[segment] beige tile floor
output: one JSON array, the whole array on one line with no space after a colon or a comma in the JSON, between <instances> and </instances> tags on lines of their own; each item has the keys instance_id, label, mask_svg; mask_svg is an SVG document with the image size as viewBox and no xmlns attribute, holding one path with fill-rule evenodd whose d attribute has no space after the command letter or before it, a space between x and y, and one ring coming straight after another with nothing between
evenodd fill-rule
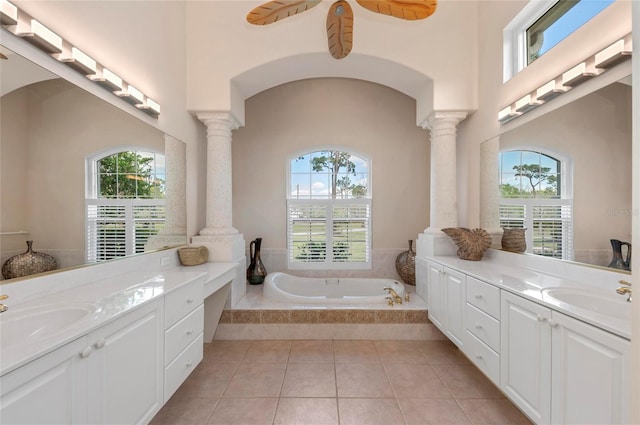
<instances>
[{"instance_id":1,"label":"beige tile floor","mask_svg":"<svg viewBox=\"0 0 640 425\"><path fill-rule=\"evenodd\" d=\"M339 424L343 425L460 424L531 424L526 418L449 341L287 340L267 341L216 341L205 345L203 361L152 421L151 425L218 425L286 425L293 424L312 425Z\"/></svg>"}]
</instances>

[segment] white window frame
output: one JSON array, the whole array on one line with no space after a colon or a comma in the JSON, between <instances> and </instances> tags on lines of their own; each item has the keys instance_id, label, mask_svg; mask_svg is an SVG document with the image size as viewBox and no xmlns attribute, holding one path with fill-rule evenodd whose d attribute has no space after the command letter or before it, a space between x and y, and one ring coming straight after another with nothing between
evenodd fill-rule
<instances>
[{"instance_id":1,"label":"white window frame","mask_svg":"<svg viewBox=\"0 0 640 425\"><path fill-rule=\"evenodd\" d=\"M370 270L372 266L371 256L372 236L372 160L366 155L348 148L332 146L326 147L310 148L297 152L289 157L286 164L287 174L287 195L286 218L287 240L287 267L292 270ZM367 162L367 197L343 199L338 198L296 199L292 197L291 172L291 161L304 155L323 151L337 151L346 152ZM293 259L292 242L290 208L298 205L313 205L326 206L326 255L324 261L302 261ZM365 231L367 235L365 251L366 261L359 262L333 261L333 237L332 231L333 225L333 206L350 206L365 206L367 211Z\"/></svg>"},{"instance_id":2,"label":"white window frame","mask_svg":"<svg viewBox=\"0 0 640 425\"><path fill-rule=\"evenodd\" d=\"M85 262L90 263L101 261L98 257L95 233L97 229L95 221L90 215L90 209L94 206L122 206L125 211L125 256L136 253L135 225L137 221L134 217L134 209L139 206L148 207L165 207L165 199L148 199L144 198L124 199L98 198L98 162L102 159L121 152L149 152L164 155L163 151L143 146L136 146L128 145L126 146L113 147L93 153L85 158L85 227L86 233ZM159 219L150 219L155 222Z\"/></svg>"},{"instance_id":3,"label":"white window frame","mask_svg":"<svg viewBox=\"0 0 640 425\"><path fill-rule=\"evenodd\" d=\"M526 245L527 245L526 252L533 253L534 247L534 237L533 233L534 225L533 210L536 206L556 206L568 208L570 217L566 220L570 223L562 228L562 259L567 260L574 260L574 254L573 243L574 233L573 182L573 161L568 157L553 151L536 146L526 145L514 146L500 151L500 153L518 151L527 151L539 153L552 158L560 162L560 176L561 174L560 198L504 198L500 195L500 205L510 205L523 206L525 210L525 216L523 222L523 227L527 229L525 233ZM499 176L499 182L502 182L502 176ZM500 214L500 220L502 220L502 214Z\"/></svg>"}]
</instances>

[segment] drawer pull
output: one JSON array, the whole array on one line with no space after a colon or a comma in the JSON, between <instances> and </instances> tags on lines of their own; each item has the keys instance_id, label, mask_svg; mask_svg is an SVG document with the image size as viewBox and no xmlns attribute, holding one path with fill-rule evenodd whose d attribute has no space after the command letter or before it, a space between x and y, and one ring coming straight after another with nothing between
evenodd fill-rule
<instances>
[{"instance_id":1,"label":"drawer pull","mask_svg":"<svg viewBox=\"0 0 640 425\"><path fill-rule=\"evenodd\" d=\"M97 340L94 345L97 349L99 349L103 348L105 344L105 339L103 338L101 338Z\"/></svg>"},{"instance_id":2,"label":"drawer pull","mask_svg":"<svg viewBox=\"0 0 640 425\"><path fill-rule=\"evenodd\" d=\"M189 336L193 334L194 333L193 329L188 330L186 331L186 335L190 335Z\"/></svg>"},{"instance_id":3,"label":"drawer pull","mask_svg":"<svg viewBox=\"0 0 640 425\"><path fill-rule=\"evenodd\" d=\"M195 301L191 298L187 298L189 299L186 299L187 304L191 304Z\"/></svg>"},{"instance_id":4,"label":"drawer pull","mask_svg":"<svg viewBox=\"0 0 640 425\"><path fill-rule=\"evenodd\" d=\"M476 324L475 327L477 330L480 330L484 327L480 324Z\"/></svg>"},{"instance_id":5,"label":"drawer pull","mask_svg":"<svg viewBox=\"0 0 640 425\"><path fill-rule=\"evenodd\" d=\"M474 294L474 296L476 299L480 299L483 298L482 294Z\"/></svg>"},{"instance_id":6,"label":"drawer pull","mask_svg":"<svg viewBox=\"0 0 640 425\"><path fill-rule=\"evenodd\" d=\"M91 354L92 350L92 348L90 347L85 347L80 353L80 357L82 358L86 358Z\"/></svg>"},{"instance_id":7,"label":"drawer pull","mask_svg":"<svg viewBox=\"0 0 640 425\"><path fill-rule=\"evenodd\" d=\"M536 317L537 321L542 323L543 322L547 321L547 318L542 316L538 314Z\"/></svg>"},{"instance_id":8,"label":"drawer pull","mask_svg":"<svg viewBox=\"0 0 640 425\"><path fill-rule=\"evenodd\" d=\"M558 325L558 323L551 320L548 321L549 325L553 328L556 328Z\"/></svg>"},{"instance_id":9,"label":"drawer pull","mask_svg":"<svg viewBox=\"0 0 640 425\"><path fill-rule=\"evenodd\" d=\"M194 364L192 363L194 362L190 361L186 363L186 368L192 368L190 367Z\"/></svg>"},{"instance_id":10,"label":"drawer pull","mask_svg":"<svg viewBox=\"0 0 640 425\"><path fill-rule=\"evenodd\" d=\"M478 359L482 359L484 357L479 353L475 353L475 357Z\"/></svg>"}]
</instances>

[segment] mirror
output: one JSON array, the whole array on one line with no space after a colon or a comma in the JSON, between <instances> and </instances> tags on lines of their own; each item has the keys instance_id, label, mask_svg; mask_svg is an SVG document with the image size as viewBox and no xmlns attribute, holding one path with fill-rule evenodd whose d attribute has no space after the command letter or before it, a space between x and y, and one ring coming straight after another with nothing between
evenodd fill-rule
<instances>
[{"instance_id":1,"label":"mirror","mask_svg":"<svg viewBox=\"0 0 640 425\"><path fill-rule=\"evenodd\" d=\"M565 234L565 254L562 258L582 263L615 268L620 271L627 259L626 245L618 246L618 242L630 242L632 214L631 193L632 184L631 169L632 88L630 76L584 96L508 131L500 135L499 140L502 163L500 175L502 185L518 186L519 181L521 190L531 193L533 184L541 192L545 191L553 196L558 190L572 200L570 208L573 224L572 234ZM543 171L548 168L551 178L519 175L514 167L530 165L534 163ZM543 153L539 163L532 153L522 154L519 166L507 160L507 151L530 151ZM559 246L541 246L540 239L550 239L548 235L538 237L533 249L545 256ZM555 168L549 157L563 160L564 173L555 173ZM614 261L617 256L622 258L622 263ZM528 239L528 253L532 249ZM563 238L556 232L557 240ZM616 254L616 247L621 255Z\"/></svg>"},{"instance_id":2,"label":"mirror","mask_svg":"<svg viewBox=\"0 0 640 425\"><path fill-rule=\"evenodd\" d=\"M2 47L2 53L8 58L0 60L1 92L0 137L0 264L15 255L25 253L28 240L33 240L33 251L54 256L59 270L84 264L93 257L103 260L186 243L185 145L139 119ZM142 193L143 180L153 179L155 194L146 197L161 198L154 207L143 210L132 208L137 235L131 249L124 250L124 228L129 226L115 219L105 226L103 218L91 219L91 194L99 192L114 170L94 163L97 159L119 151L135 151L136 167L123 173L121 164L118 174L121 181L133 182L138 194ZM96 246L103 250L111 250L112 254L102 256L90 254ZM154 173L139 171L152 164ZM147 231L149 239L137 236ZM130 213L117 212L119 218ZM108 214L116 214L112 208Z\"/></svg>"}]
</instances>

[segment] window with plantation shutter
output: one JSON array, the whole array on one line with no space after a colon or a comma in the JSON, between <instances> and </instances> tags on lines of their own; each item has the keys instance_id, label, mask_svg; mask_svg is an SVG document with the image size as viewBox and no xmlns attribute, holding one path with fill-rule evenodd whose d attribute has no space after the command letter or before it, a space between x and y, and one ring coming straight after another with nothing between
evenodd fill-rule
<instances>
[{"instance_id":1,"label":"window with plantation shutter","mask_svg":"<svg viewBox=\"0 0 640 425\"><path fill-rule=\"evenodd\" d=\"M133 150L128 150L107 154L97 155L87 160L87 182L86 217L87 262L99 262L137 253L144 252L147 241L162 230L165 222L164 180L164 155L156 153Z\"/></svg>"},{"instance_id":2,"label":"window with plantation shutter","mask_svg":"<svg viewBox=\"0 0 640 425\"><path fill-rule=\"evenodd\" d=\"M309 153L291 160L289 172L289 187L287 205L288 266L292 269L358 269L371 267L370 253L371 247L371 204L369 182L369 164L367 160L347 152L327 150Z\"/></svg>"},{"instance_id":3,"label":"window with plantation shutter","mask_svg":"<svg viewBox=\"0 0 640 425\"><path fill-rule=\"evenodd\" d=\"M508 228L527 228L526 235L527 252L543 256L573 260L573 201L566 195L571 193L568 168L562 161L540 152L528 151L508 151L500 153L500 179L501 185L500 226Z\"/></svg>"}]
</instances>

